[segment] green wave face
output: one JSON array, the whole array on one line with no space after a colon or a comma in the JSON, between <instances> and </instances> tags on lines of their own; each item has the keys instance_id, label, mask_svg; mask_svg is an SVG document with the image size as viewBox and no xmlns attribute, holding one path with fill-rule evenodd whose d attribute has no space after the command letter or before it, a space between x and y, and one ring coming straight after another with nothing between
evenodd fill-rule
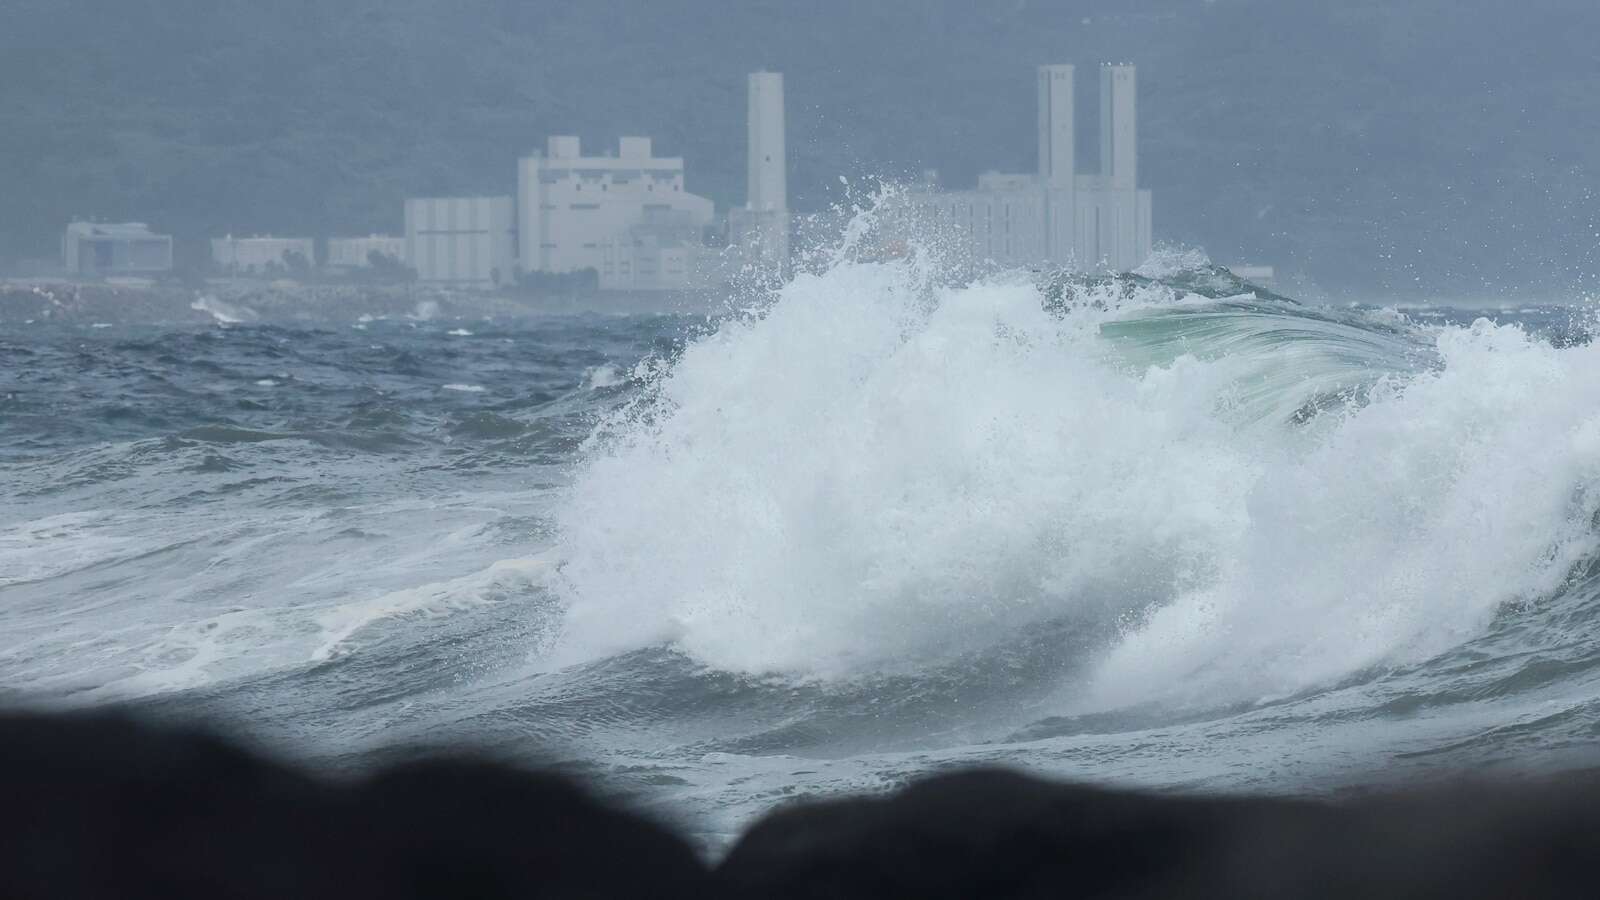
<instances>
[{"instance_id":1,"label":"green wave face","mask_svg":"<svg viewBox=\"0 0 1600 900\"><path fill-rule=\"evenodd\" d=\"M1236 373L1229 390L1217 399L1240 423L1266 421L1306 423L1323 413L1364 402L1379 380L1434 369L1440 362L1427 331L1392 313L1371 310L1312 307L1248 283L1222 267L1208 266L1157 279L1137 275L1095 276L1061 274L1050 277L1041 288L1047 308L1063 316L1088 309L1108 317L1098 325L1098 333L1125 366L1135 369L1169 366L1185 356L1208 362L1224 361Z\"/></svg>"}]
</instances>

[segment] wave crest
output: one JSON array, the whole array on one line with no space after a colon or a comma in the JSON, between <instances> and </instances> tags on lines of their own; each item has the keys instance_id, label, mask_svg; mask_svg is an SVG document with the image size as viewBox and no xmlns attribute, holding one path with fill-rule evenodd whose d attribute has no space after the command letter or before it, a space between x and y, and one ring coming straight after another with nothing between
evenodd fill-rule
<instances>
[{"instance_id":1,"label":"wave crest","mask_svg":"<svg viewBox=\"0 0 1600 900\"><path fill-rule=\"evenodd\" d=\"M829 679L867 672L912 671L1045 627L1078 620L1109 635L1064 703L1087 708L1174 697L1209 702L1298 690L1372 665L1434 653L1481 633L1502 604L1556 590L1570 565L1590 552L1600 451L1600 363L1589 346L1558 350L1512 327L1424 330L1397 318L1310 309L1252 290L1223 270L1195 265L1164 277L1042 279L1016 272L958 288L931 283L912 261L844 262L796 278L763 313L728 322L648 373L645 391L597 431L559 515L559 588L568 610L557 660L572 661L667 642L714 669Z\"/></svg>"}]
</instances>

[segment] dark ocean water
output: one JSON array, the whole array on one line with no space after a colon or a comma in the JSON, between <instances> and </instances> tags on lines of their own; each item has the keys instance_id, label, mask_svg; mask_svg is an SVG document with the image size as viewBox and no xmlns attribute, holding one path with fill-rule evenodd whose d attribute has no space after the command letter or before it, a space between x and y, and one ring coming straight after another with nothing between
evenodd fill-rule
<instances>
[{"instance_id":1,"label":"dark ocean water","mask_svg":"<svg viewBox=\"0 0 1600 900\"><path fill-rule=\"evenodd\" d=\"M902 265L860 264L801 278L759 315L719 321L673 316L578 316L504 321L376 321L331 327L0 324L0 700L55 705L133 704L155 716L213 718L301 755L348 766L397 744L463 744L576 766L674 813L713 842L771 804L797 795L878 788L942 766L999 762L1087 780L1294 792L1484 768L1525 771L1591 764L1600 711L1596 512L1600 509L1600 362L1582 309L1332 311L1196 288L1193 273L1115 290L1095 284L1053 309L1026 279L938 289Z\"/></svg>"}]
</instances>

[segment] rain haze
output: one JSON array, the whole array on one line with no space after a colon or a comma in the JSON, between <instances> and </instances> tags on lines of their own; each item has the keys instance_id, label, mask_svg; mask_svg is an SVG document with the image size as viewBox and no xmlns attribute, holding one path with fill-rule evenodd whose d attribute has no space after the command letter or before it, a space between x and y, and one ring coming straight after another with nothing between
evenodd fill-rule
<instances>
[{"instance_id":1,"label":"rain haze","mask_svg":"<svg viewBox=\"0 0 1600 900\"><path fill-rule=\"evenodd\" d=\"M0 37L0 199L0 261L53 256L65 221L75 216L145 221L199 253L214 234L398 234L406 196L507 194L516 161L554 134L576 134L597 151L625 134L651 135L662 154L683 157L689 188L725 207L744 201L744 73L765 68L787 75L791 207L812 212L837 200L838 177L908 177L935 168L946 185L970 186L983 171L1031 172L1035 165L1033 67L1060 62L1079 66L1080 114L1094 118L1093 67L1107 61L1138 64L1141 185L1153 191L1155 241L1204 249L1216 262L1260 262L1331 299L1495 298L1505 291L1560 298L1588 288L1596 258L1594 115L1600 68L1590 36L1600 24L1600 8L1580 0L1350 0L1122 0L1103 2L667 2L231 2L227 0L7 0ZM1079 162L1092 165L1098 145L1087 133Z\"/></svg>"},{"instance_id":2,"label":"rain haze","mask_svg":"<svg viewBox=\"0 0 1600 900\"><path fill-rule=\"evenodd\" d=\"M1497 805L1411 800L1464 775L1512 785L1600 771L1600 5L1591 0L0 0L0 705L58 714L126 711L141 728L202 724L318 775L310 790L405 790L371 774L439 748L547 767L652 817L695 875L750 851L752 878L815 861L808 851L838 838L873 859L894 837L816 825L822 844L757 837L795 801L868 795L899 799L867 825L918 819L917 796L941 797L953 831L1000 854L977 868L1028 873L999 861L1015 845L984 831L1089 795L1165 818L1174 794L1292 798L1260 808L1343 816L1339 839L1256 853L1265 825L1134 864L1276 866L1301 889L1321 871L1406 869L1395 886L1446 883L1414 860L1466 860L1446 874L1482 894L1540 895L1510 873L1581 859L1599 829L1583 793L1529 794L1521 813L1548 829L1502 827ZM464 822L570 867L597 844L580 827L417 812L418 836ZM165 752L131 738L93 738L74 803ZM958 769L1016 770L1040 778L897 794L909 782ZM0 794L38 765L7 763L24 728L0 709ZM48 845L81 848L78 822L102 822L62 805ZM10 839L0 809L0 896L48 896L10 887ZM116 843L145 831L143 809L103 820ZM991 896L916 867L953 895L907 887L894 896Z\"/></svg>"}]
</instances>

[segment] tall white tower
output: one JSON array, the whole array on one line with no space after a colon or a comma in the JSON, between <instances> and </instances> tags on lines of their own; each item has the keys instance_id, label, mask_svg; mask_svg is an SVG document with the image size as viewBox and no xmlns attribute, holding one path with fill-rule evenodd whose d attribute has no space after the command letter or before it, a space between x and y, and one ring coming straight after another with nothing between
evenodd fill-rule
<instances>
[{"instance_id":1,"label":"tall white tower","mask_svg":"<svg viewBox=\"0 0 1600 900\"><path fill-rule=\"evenodd\" d=\"M1137 188L1137 93L1136 70L1133 65L1105 65L1101 71L1101 159L1102 173L1109 181L1109 186L1114 189L1132 190Z\"/></svg>"},{"instance_id":2,"label":"tall white tower","mask_svg":"<svg viewBox=\"0 0 1600 900\"><path fill-rule=\"evenodd\" d=\"M747 193L746 213L748 219L746 240L754 244L751 248L762 263L779 269L787 265L789 228L787 196L784 99L783 74L761 71L749 74L747 117L748 130Z\"/></svg>"},{"instance_id":3,"label":"tall white tower","mask_svg":"<svg viewBox=\"0 0 1600 900\"><path fill-rule=\"evenodd\" d=\"M1100 72L1101 101L1101 184L1091 204L1087 204L1080 220L1080 246L1087 248L1081 256L1091 265L1117 271L1128 271L1140 265L1149 255L1151 247L1151 194L1138 188L1137 155L1137 75L1133 65L1105 65Z\"/></svg>"},{"instance_id":4,"label":"tall white tower","mask_svg":"<svg viewBox=\"0 0 1600 900\"><path fill-rule=\"evenodd\" d=\"M1045 65L1038 68L1038 101L1039 173L1041 180L1049 187L1071 187L1076 173L1075 148L1074 67L1070 65Z\"/></svg>"},{"instance_id":5,"label":"tall white tower","mask_svg":"<svg viewBox=\"0 0 1600 900\"><path fill-rule=\"evenodd\" d=\"M747 202L750 209L760 211L787 209L783 75L779 73L761 71L749 74L748 83L748 179Z\"/></svg>"},{"instance_id":6,"label":"tall white tower","mask_svg":"<svg viewBox=\"0 0 1600 900\"><path fill-rule=\"evenodd\" d=\"M1075 68L1071 65L1045 65L1038 68L1038 99L1039 181L1044 190L1044 255L1046 260L1058 264L1069 264L1074 260L1076 212Z\"/></svg>"}]
</instances>

